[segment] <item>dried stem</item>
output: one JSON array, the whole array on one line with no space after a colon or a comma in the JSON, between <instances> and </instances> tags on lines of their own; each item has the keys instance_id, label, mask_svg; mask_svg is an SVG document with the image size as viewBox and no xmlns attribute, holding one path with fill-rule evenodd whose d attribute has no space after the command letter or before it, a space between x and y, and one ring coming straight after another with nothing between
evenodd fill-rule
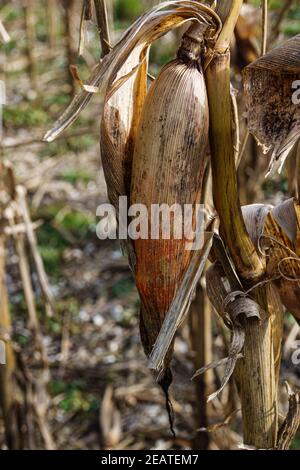
<instances>
[{"instance_id":1,"label":"dried stem","mask_svg":"<svg viewBox=\"0 0 300 470\"><path fill-rule=\"evenodd\" d=\"M212 345L211 322L211 311L210 304L204 290L200 284L198 284L195 298L191 307L190 318L190 334L194 359L194 369L197 370L212 362ZM207 398L210 392L212 381L212 371L210 370L201 375L195 382L196 398L195 413L195 419L196 429L208 427ZM194 450L207 450L209 443L209 432L198 431L194 439L193 446Z\"/></svg>"},{"instance_id":2,"label":"dried stem","mask_svg":"<svg viewBox=\"0 0 300 470\"><path fill-rule=\"evenodd\" d=\"M223 22L223 27L218 39L215 49L218 52L225 52L229 47L233 34L240 12L241 7L243 3L243 0L226 0L228 1L218 2L217 6L216 11L220 17Z\"/></svg>"},{"instance_id":3,"label":"dried stem","mask_svg":"<svg viewBox=\"0 0 300 470\"><path fill-rule=\"evenodd\" d=\"M5 239L2 233L0 236L0 339L5 343L6 365L0 365L0 403L4 419L6 442L9 449L18 449L19 447L17 435L17 430L15 410L16 385L15 378L15 358L10 336L11 335L12 327L8 304L8 300L5 276Z\"/></svg>"},{"instance_id":4,"label":"dried stem","mask_svg":"<svg viewBox=\"0 0 300 470\"><path fill-rule=\"evenodd\" d=\"M38 85L37 80L37 75L35 59L34 51L35 47L36 35L35 27L34 6L35 2L32 0L26 0L25 7L25 19L26 35L27 43L26 47L29 67L29 73L32 89L36 90Z\"/></svg>"},{"instance_id":5,"label":"dried stem","mask_svg":"<svg viewBox=\"0 0 300 470\"><path fill-rule=\"evenodd\" d=\"M75 38L77 36L76 31L75 24L76 26L75 18L77 10L77 2L74 0L63 0L63 4L65 11L65 17L66 39L66 44L68 64L70 68L70 66L75 64L77 59L77 50ZM69 82L71 87L71 91L74 96L75 93L75 84L73 76L69 67Z\"/></svg>"},{"instance_id":6,"label":"dried stem","mask_svg":"<svg viewBox=\"0 0 300 470\"><path fill-rule=\"evenodd\" d=\"M289 450L291 444L297 432L300 425L300 392L296 393L292 392L292 391L287 383L286 384L289 396L289 408L288 413L285 420L280 429L278 439L277 450Z\"/></svg>"},{"instance_id":7,"label":"dried stem","mask_svg":"<svg viewBox=\"0 0 300 470\"><path fill-rule=\"evenodd\" d=\"M104 0L94 0L96 14L101 46L102 50L102 57L103 57L110 52L111 44L110 40L110 36L108 22L108 17L106 1Z\"/></svg>"},{"instance_id":8,"label":"dried stem","mask_svg":"<svg viewBox=\"0 0 300 470\"><path fill-rule=\"evenodd\" d=\"M24 233L21 232L17 233L12 230L19 265L21 279L29 318L29 327L32 331L37 349L40 353L44 367L47 368L48 360L44 345L36 308L35 298L31 278L30 268L26 250ZM9 224L12 229L22 221L18 215L15 219L15 216L11 210L7 211L8 215Z\"/></svg>"},{"instance_id":9,"label":"dried stem","mask_svg":"<svg viewBox=\"0 0 300 470\"><path fill-rule=\"evenodd\" d=\"M58 11L57 10L57 5L56 0L47 0L47 11L48 41L49 47L52 48L56 46L56 35L57 15Z\"/></svg>"},{"instance_id":10,"label":"dried stem","mask_svg":"<svg viewBox=\"0 0 300 470\"><path fill-rule=\"evenodd\" d=\"M47 315L52 317L55 312L55 308L54 299L51 292L41 256L39 252L38 245L34 230L32 224L28 207L25 195L26 195L26 191L24 187L18 186L16 189L16 195L22 219L23 219L25 226L27 238L35 265L39 282L44 298L46 306Z\"/></svg>"},{"instance_id":11,"label":"dried stem","mask_svg":"<svg viewBox=\"0 0 300 470\"><path fill-rule=\"evenodd\" d=\"M268 0L262 0L262 40L261 55L265 55L267 51L268 28Z\"/></svg>"}]
</instances>

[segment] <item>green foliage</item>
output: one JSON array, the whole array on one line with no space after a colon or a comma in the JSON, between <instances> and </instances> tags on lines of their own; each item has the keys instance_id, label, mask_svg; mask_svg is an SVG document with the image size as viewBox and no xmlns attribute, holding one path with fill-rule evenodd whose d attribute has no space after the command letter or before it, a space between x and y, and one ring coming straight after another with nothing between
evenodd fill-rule
<instances>
[{"instance_id":1,"label":"green foliage","mask_svg":"<svg viewBox=\"0 0 300 470\"><path fill-rule=\"evenodd\" d=\"M131 294L134 290L135 289L133 280L131 278L125 279L127 280L122 279L115 282L112 288L111 293L112 297L117 298L122 298L129 294Z\"/></svg>"},{"instance_id":2,"label":"green foliage","mask_svg":"<svg viewBox=\"0 0 300 470\"><path fill-rule=\"evenodd\" d=\"M64 250L72 245L75 241L80 243L94 235L96 224L96 217L89 213L69 208L65 208L60 204L52 204L48 206L44 206L37 216L44 221L43 225L37 230L37 236L39 249L44 262L47 273L57 281L61 276L61 270ZM75 174L66 175L71 179L80 176L85 181L87 181L87 175Z\"/></svg>"},{"instance_id":3,"label":"green foliage","mask_svg":"<svg viewBox=\"0 0 300 470\"><path fill-rule=\"evenodd\" d=\"M89 135L85 135L87 136L74 137L66 139L60 140L45 144L39 154L42 159L58 155L62 155L66 153L72 152L76 154L79 154L90 149L95 143L95 138Z\"/></svg>"},{"instance_id":4,"label":"green foliage","mask_svg":"<svg viewBox=\"0 0 300 470\"><path fill-rule=\"evenodd\" d=\"M138 0L116 0L114 4L114 14L116 18L122 22L123 21L131 21L133 20L143 12L143 7L142 3Z\"/></svg>"},{"instance_id":5,"label":"green foliage","mask_svg":"<svg viewBox=\"0 0 300 470\"><path fill-rule=\"evenodd\" d=\"M99 402L97 398L91 393L87 393L87 387L85 382L81 380L75 380L70 383L66 383L58 379L51 381L50 388L50 392L52 396L63 395L63 397L59 403L59 408L66 412L74 411L72 412L93 412L99 409Z\"/></svg>"},{"instance_id":6,"label":"green foliage","mask_svg":"<svg viewBox=\"0 0 300 470\"><path fill-rule=\"evenodd\" d=\"M300 448L300 434L298 433L293 440L291 445L290 450L299 450Z\"/></svg>"},{"instance_id":7,"label":"green foliage","mask_svg":"<svg viewBox=\"0 0 300 470\"><path fill-rule=\"evenodd\" d=\"M17 46L17 42L15 40L11 40L10 42L3 44L1 44L1 49L2 47L4 52L7 56L8 55L12 54L15 50Z\"/></svg>"},{"instance_id":8,"label":"green foliage","mask_svg":"<svg viewBox=\"0 0 300 470\"><path fill-rule=\"evenodd\" d=\"M290 22L284 26L283 30L284 34L290 37L292 37L298 34L299 34L300 28L299 22L295 21L296 22Z\"/></svg>"},{"instance_id":9,"label":"green foliage","mask_svg":"<svg viewBox=\"0 0 300 470\"><path fill-rule=\"evenodd\" d=\"M90 175L84 171L83 170L79 170L73 169L74 170L69 170L63 173L60 177L63 180L75 185L75 184L79 182L83 182L84 184L88 184L91 180L92 179Z\"/></svg>"},{"instance_id":10,"label":"green foliage","mask_svg":"<svg viewBox=\"0 0 300 470\"><path fill-rule=\"evenodd\" d=\"M17 334L15 339L18 344L22 347L24 347L29 344L30 339L29 337L21 334Z\"/></svg>"},{"instance_id":11,"label":"green foliage","mask_svg":"<svg viewBox=\"0 0 300 470\"><path fill-rule=\"evenodd\" d=\"M3 8L2 15L5 16L5 22L12 22L17 20L22 19L23 15L23 11L22 9L17 7L17 5L14 5L12 9L8 4L7 6Z\"/></svg>"},{"instance_id":12,"label":"green foliage","mask_svg":"<svg viewBox=\"0 0 300 470\"><path fill-rule=\"evenodd\" d=\"M78 240L83 240L87 238L94 230L96 225L95 217L88 213L84 213L79 211L72 210L65 215L60 221L61 225L63 229L71 234Z\"/></svg>"},{"instance_id":13,"label":"green foliage","mask_svg":"<svg viewBox=\"0 0 300 470\"><path fill-rule=\"evenodd\" d=\"M61 334L62 328L61 324L54 318L49 318L46 320L46 324L47 328L51 333L56 335Z\"/></svg>"},{"instance_id":14,"label":"green foliage","mask_svg":"<svg viewBox=\"0 0 300 470\"><path fill-rule=\"evenodd\" d=\"M283 177L277 180L273 179L266 179L263 184L263 188L262 188L266 195L269 196L275 193L281 192L282 193L286 195L288 194L288 182L286 178Z\"/></svg>"},{"instance_id":15,"label":"green foliage","mask_svg":"<svg viewBox=\"0 0 300 470\"><path fill-rule=\"evenodd\" d=\"M49 115L44 110L40 108L34 107L32 103L27 102L23 101L17 105L9 105L4 107L3 112L3 120L5 127L37 127L46 126L49 122Z\"/></svg>"}]
</instances>

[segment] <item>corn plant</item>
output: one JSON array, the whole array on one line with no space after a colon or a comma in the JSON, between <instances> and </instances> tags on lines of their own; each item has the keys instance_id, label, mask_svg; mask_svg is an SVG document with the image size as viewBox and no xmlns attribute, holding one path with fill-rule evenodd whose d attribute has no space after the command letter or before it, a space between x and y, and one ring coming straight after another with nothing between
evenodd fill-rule
<instances>
[{"instance_id":1,"label":"corn plant","mask_svg":"<svg viewBox=\"0 0 300 470\"><path fill-rule=\"evenodd\" d=\"M244 443L260 449L287 448L299 423L298 395L290 393L292 406L286 420L279 429L277 397L283 323L283 303L299 317L297 297L299 260L298 256L299 218L298 201L291 201L285 207L253 206L242 208L239 199L236 167L239 161L238 117L231 90L230 45L243 0L227 0L210 5L195 1L174 1L163 2L143 15L126 32L114 47L108 47L109 40L104 38L102 29L103 59L96 66L88 83L84 85L76 71L81 90L44 139L51 142L73 123L91 99L93 93L101 93L103 100L101 115L101 155L110 201L115 206L119 224L127 224L118 213L119 196L127 196L131 203L146 204L195 204L203 199L208 186L206 176L211 165L213 201L216 213L213 222L208 223L203 247L196 252L184 251L184 239L163 240L161 233L157 240L142 239L126 241L124 245L141 299L140 324L142 342L151 367L165 392L172 426L172 414L168 393L172 377L170 368L176 331L188 313L194 291L210 256L212 265L207 271L207 291L212 303L231 333L231 344L225 364L225 375L220 389L208 399L214 399L225 386L233 372L238 385L242 408ZM287 90L292 77L300 72L298 59L289 64L283 59L285 52L279 49L267 55L267 2L263 1L263 25L262 58L247 68L244 74L250 133L258 134L264 145L273 146L273 162L283 159L300 133L295 107L273 102L287 97L278 91ZM192 23L184 33L176 58L166 65L148 89L148 57L151 44L169 31L188 22ZM94 1L100 24L99 7L105 12L104 3ZM91 2L84 2L82 19L91 7ZM276 74L270 90L268 78L271 69ZM272 114L265 105L258 106L265 98L270 102ZM278 142L278 118L281 122L281 134ZM287 44L291 51L299 39L295 38L294 43ZM279 68L283 70L278 81Z\"/></svg>"}]
</instances>

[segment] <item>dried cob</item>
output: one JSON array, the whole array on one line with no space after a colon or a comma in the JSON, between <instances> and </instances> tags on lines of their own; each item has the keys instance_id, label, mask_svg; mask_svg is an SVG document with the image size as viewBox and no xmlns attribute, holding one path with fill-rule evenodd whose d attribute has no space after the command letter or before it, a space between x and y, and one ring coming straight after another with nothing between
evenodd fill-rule
<instances>
[{"instance_id":1,"label":"dried cob","mask_svg":"<svg viewBox=\"0 0 300 470\"><path fill-rule=\"evenodd\" d=\"M206 89L200 62L202 43L201 27L189 29L185 35L176 59L165 66L151 87L145 101L137 134L133 160L131 192L131 204L142 204L146 206L150 215L153 204L182 205L200 203L203 178L207 161L208 119L209 119ZM151 352L176 291L191 260L192 252L186 249L186 238L175 239L173 230L169 240L162 239L162 227L160 222L158 240L148 239L140 239L133 242L136 256L135 279L142 301L140 320L142 342L147 356ZM165 372L159 380L166 390L171 382L171 375L168 367L170 362L171 350L164 363Z\"/></svg>"}]
</instances>

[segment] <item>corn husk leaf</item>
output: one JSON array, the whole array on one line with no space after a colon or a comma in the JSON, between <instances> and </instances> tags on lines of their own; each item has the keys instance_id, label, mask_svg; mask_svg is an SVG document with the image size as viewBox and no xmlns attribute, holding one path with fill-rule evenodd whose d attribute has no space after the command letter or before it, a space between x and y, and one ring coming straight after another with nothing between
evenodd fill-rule
<instances>
[{"instance_id":1,"label":"corn husk leaf","mask_svg":"<svg viewBox=\"0 0 300 470\"><path fill-rule=\"evenodd\" d=\"M185 274L173 300L164 321L160 332L149 358L148 367L157 372L161 371L164 365L165 358L175 336L176 332L186 317L197 285L201 277L211 249L213 237L213 233L206 233L205 242L203 247L201 250L195 251Z\"/></svg>"},{"instance_id":2,"label":"corn husk leaf","mask_svg":"<svg viewBox=\"0 0 300 470\"><path fill-rule=\"evenodd\" d=\"M250 235L266 258L267 270L267 280L274 282L279 292L282 302L298 321L300 317L299 297L300 299L300 205L296 199L290 199L271 209L270 206L249 206L243 209L243 213L247 229Z\"/></svg>"},{"instance_id":3,"label":"corn husk leaf","mask_svg":"<svg viewBox=\"0 0 300 470\"><path fill-rule=\"evenodd\" d=\"M151 44L169 31L189 21L205 22L213 28L212 36L218 37L221 27L221 23L219 17L208 6L191 1L177 1L164 2L151 10L136 21L124 34L120 40L113 49L94 69L87 85L98 88L100 93L105 97L108 91L112 94L116 89L122 85L122 80L119 78L122 73L122 68L129 60L133 70L141 64L146 56L146 52ZM50 131L44 136L44 140L50 142L56 138L75 121L88 104L92 95L83 89L74 99L67 109L58 120ZM214 18L214 22L211 18L212 14Z\"/></svg>"},{"instance_id":4,"label":"corn husk leaf","mask_svg":"<svg viewBox=\"0 0 300 470\"><path fill-rule=\"evenodd\" d=\"M253 134L266 153L272 151L271 160L267 176L281 170L286 159L300 135L300 117L299 104L293 100L294 82L299 79L300 67L299 51L300 43L300 35L297 35L269 52L245 68L243 74L246 105L249 131Z\"/></svg>"}]
</instances>

